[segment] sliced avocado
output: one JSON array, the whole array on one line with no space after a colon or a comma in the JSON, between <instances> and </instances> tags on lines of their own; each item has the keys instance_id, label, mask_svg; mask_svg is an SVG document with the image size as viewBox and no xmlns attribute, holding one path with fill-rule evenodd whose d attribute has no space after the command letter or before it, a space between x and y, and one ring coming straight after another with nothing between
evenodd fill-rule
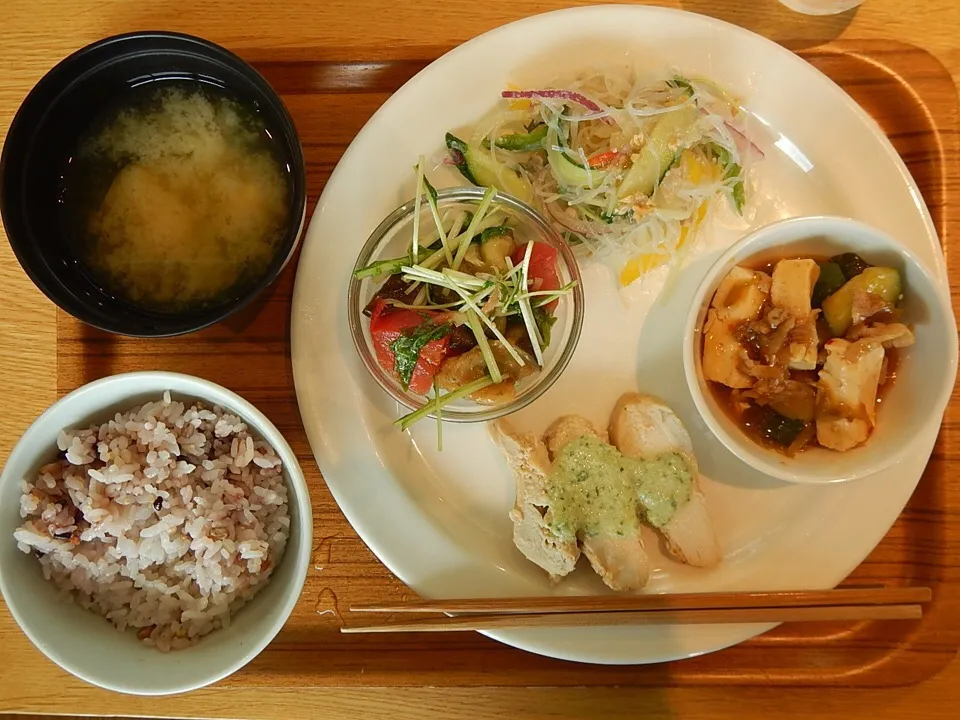
<instances>
[{"instance_id":1,"label":"sliced avocado","mask_svg":"<svg viewBox=\"0 0 960 720\"><path fill-rule=\"evenodd\" d=\"M495 162L489 154L475 148L450 133L446 133L446 145L452 159L463 176L475 185L495 188L528 203L533 200L533 188L526 179L510 168Z\"/></svg>"},{"instance_id":2,"label":"sliced avocado","mask_svg":"<svg viewBox=\"0 0 960 720\"><path fill-rule=\"evenodd\" d=\"M617 194L620 199L639 193L649 197L666 172L671 166L682 148L677 146L677 138L696 122L699 116L699 110L693 105L689 105L677 110L663 114L653 128L646 143L641 150L638 158L631 167L621 183Z\"/></svg>"},{"instance_id":3,"label":"sliced avocado","mask_svg":"<svg viewBox=\"0 0 960 720\"><path fill-rule=\"evenodd\" d=\"M902 293L902 285L900 275L896 269L887 267L866 267L859 275L855 276L822 302L822 311L831 331L835 337L843 336L852 323L852 305L855 292L859 290L878 296L891 307L895 306Z\"/></svg>"}]
</instances>

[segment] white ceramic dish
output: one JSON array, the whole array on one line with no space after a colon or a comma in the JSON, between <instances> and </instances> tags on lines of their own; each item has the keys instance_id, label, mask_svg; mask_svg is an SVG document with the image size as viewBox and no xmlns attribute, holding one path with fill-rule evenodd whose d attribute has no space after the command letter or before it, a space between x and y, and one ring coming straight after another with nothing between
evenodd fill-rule
<instances>
[{"instance_id":1,"label":"white ceramic dish","mask_svg":"<svg viewBox=\"0 0 960 720\"><path fill-rule=\"evenodd\" d=\"M707 273L694 295L684 332L683 361L688 387L704 423L736 457L763 473L789 482L826 483L864 478L889 468L923 445L931 424L937 427L949 401L957 374L957 333L948 292L897 240L864 224L844 218L806 217L785 220L757 230L727 250ZM734 266L755 264L790 257L834 255L854 251L870 263L898 268L904 283L903 320L915 330L916 344L900 351L897 380L883 398L876 429L866 444L843 453L817 448L808 449L793 458L761 446L745 435L724 411L704 380L701 367L703 322L717 286Z\"/></svg>"},{"instance_id":2,"label":"white ceramic dish","mask_svg":"<svg viewBox=\"0 0 960 720\"><path fill-rule=\"evenodd\" d=\"M698 253L663 293L663 272L619 294L606 267L583 264L586 311L579 347L560 380L535 403L511 417L519 427L542 431L554 417L573 410L604 424L619 393L635 388L663 396L691 431L725 560L717 569L700 572L662 555L653 536L649 592L821 588L836 585L871 551L897 517L918 482L936 437L936 422L930 422L908 458L866 481L824 485L789 484L774 480L741 463L706 429L687 389L682 366L682 334L694 291L719 254L751 229L785 217L830 213L860 219L899 239L944 289L947 274L931 218L907 169L874 121L842 90L800 58L764 38L710 18L654 7L604 6L566 10L530 18L492 31L454 50L421 72L385 103L354 140L328 182L304 240L292 309L292 359L302 419L329 488L355 529L388 568L419 593L432 597L606 592L592 571L581 569L555 587L513 547L508 512L514 501L514 480L481 425L446 425L443 453L436 452L435 429L426 423L405 436L390 423L404 411L380 390L354 352L344 308L351 269L362 244L384 216L413 193L412 165L418 154L439 155L445 132L466 128L492 108L507 83L531 87L584 67L644 63L706 75L744 97L767 156L750 171L749 223L713 222L698 243ZM766 625L536 629L490 632L489 636L527 650L560 658L601 663L649 663L687 657L732 645L772 627ZM446 167L431 177L439 187L464 182Z\"/></svg>"},{"instance_id":3,"label":"white ceramic dish","mask_svg":"<svg viewBox=\"0 0 960 720\"><path fill-rule=\"evenodd\" d=\"M199 688L228 676L252 660L273 639L288 618L303 588L312 548L312 512L307 486L294 454L275 426L245 399L218 385L196 377L166 372L135 372L108 377L85 385L56 402L29 427L12 452L0 478L0 592L16 621L35 645L56 664L85 681L110 690L139 695L166 695ZM233 616L230 627L215 631L188 649L164 653L139 641L133 632L120 632L100 616L59 598L55 585L44 579L36 558L19 551L12 534L22 521L19 513L20 479L35 476L37 469L57 455L56 434L61 430L103 421L138 404L159 398L167 389L175 399L199 399L231 409L276 450L284 465L284 478L288 486L291 533L281 562L264 588Z\"/></svg>"}]
</instances>

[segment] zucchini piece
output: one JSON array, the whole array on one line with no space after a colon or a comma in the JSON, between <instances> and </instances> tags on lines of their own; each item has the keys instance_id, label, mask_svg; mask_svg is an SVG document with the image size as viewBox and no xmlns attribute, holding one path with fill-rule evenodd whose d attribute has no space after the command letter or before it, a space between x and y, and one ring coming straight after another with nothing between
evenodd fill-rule
<instances>
[{"instance_id":1,"label":"zucchini piece","mask_svg":"<svg viewBox=\"0 0 960 720\"><path fill-rule=\"evenodd\" d=\"M855 291L862 291L879 296L892 307L897 303L902 293L902 285L900 275L896 269L887 267L868 267L863 272L847 282L837 291L822 301L823 314L834 336L838 337L844 335L852 323L852 304Z\"/></svg>"},{"instance_id":2,"label":"zucchini piece","mask_svg":"<svg viewBox=\"0 0 960 720\"><path fill-rule=\"evenodd\" d=\"M529 203L533 200L533 189L529 182L515 171L497 163L486 153L471 146L450 133L446 133L446 145L453 161L463 176L474 185L494 188Z\"/></svg>"},{"instance_id":3,"label":"zucchini piece","mask_svg":"<svg viewBox=\"0 0 960 720\"><path fill-rule=\"evenodd\" d=\"M861 274L867 268L871 266L855 253L844 253L833 257L832 256L831 261L837 264L842 272L847 281L855 277Z\"/></svg>"},{"instance_id":4,"label":"zucchini piece","mask_svg":"<svg viewBox=\"0 0 960 720\"><path fill-rule=\"evenodd\" d=\"M495 145L499 148L516 152L528 152L542 149L544 140L547 136L548 130L548 125L542 124L537 126L531 131L527 133L515 133L502 136L497 139Z\"/></svg>"},{"instance_id":5,"label":"zucchini piece","mask_svg":"<svg viewBox=\"0 0 960 720\"><path fill-rule=\"evenodd\" d=\"M495 226L484 230L481 234L480 243L480 256L486 264L501 272L505 272L507 268L506 258L511 256L516 248L511 228L504 226Z\"/></svg>"},{"instance_id":6,"label":"zucchini piece","mask_svg":"<svg viewBox=\"0 0 960 720\"><path fill-rule=\"evenodd\" d=\"M548 162L555 177L562 188L580 187L585 188L594 188L599 186L606 177L606 172L601 170L588 170L573 162L562 152L556 149L559 145L559 139L556 129L551 129L548 134L546 147Z\"/></svg>"},{"instance_id":7,"label":"zucchini piece","mask_svg":"<svg viewBox=\"0 0 960 720\"><path fill-rule=\"evenodd\" d=\"M695 106L689 105L677 110L664 114L656 123L638 157L621 183L617 193L620 199L639 193L649 197L675 160L681 148L677 143L678 138L699 119L699 111Z\"/></svg>"},{"instance_id":8,"label":"zucchini piece","mask_svg":"<svg viewBox=\"0 0 960 720\"><path fill-rule=\"evenodd\" d=\"M819 263L820 272L812 294L811 303L814 308L819 308L827 297L833 294L843 286L847 281L841 268L836 262L830 261Z\"/></svg>"}]
</instances>

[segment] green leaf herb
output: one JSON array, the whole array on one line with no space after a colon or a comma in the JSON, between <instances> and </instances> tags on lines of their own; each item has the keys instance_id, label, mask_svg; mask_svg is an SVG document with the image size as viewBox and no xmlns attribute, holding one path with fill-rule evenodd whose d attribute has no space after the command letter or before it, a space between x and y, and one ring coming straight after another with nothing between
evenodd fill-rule
<instances>
[{"instance_id":1,"label":"green leaf herb","mask_svg":"<svg viewBox=\"0 0 960 720\"><path fill-rule=\"evenodd\" d=\"M437 325L427 322L408 333L401 335L390 344L390 348L394 355L394 369L398 375L405 392L408 388L422 348L431 341L439 339L447 335L450 331L450 324Z\"/></svg>"},{"instance_id":2,"label":"green leaf herb","mask_svg":"<svg viewBox=\"0 0 960 720\"><path fill-rule=\"evenodd\" d=\"M533 313L534 319L536 323L538 331L543 342L543 349L546 349L550 343L552 326L556 323L557 317L549 312L544 307L533 307Z\"/></svg>"}]
</instances>

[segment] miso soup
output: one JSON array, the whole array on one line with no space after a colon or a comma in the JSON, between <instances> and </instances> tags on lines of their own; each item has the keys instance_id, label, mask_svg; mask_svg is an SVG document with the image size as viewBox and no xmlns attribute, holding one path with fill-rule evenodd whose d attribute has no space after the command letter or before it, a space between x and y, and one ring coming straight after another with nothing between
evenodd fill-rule
<instances>
[{"instance_id":1,"label":"miso soup","mask_svg":"<svg viewBox=\"0 0 960 720\"><path fill-rule=\"evenodd\" d=\"M62 230L78 259L103 289L134 305L160 312L180 312L215 305L243 292L266 274L287 229L291 190L288 170L270 133L257 112L219 88L184 82L147 84L130 90L120 103L104 109L82 135L64 171L60 203Z\"/></svg>"}]
</instances>

